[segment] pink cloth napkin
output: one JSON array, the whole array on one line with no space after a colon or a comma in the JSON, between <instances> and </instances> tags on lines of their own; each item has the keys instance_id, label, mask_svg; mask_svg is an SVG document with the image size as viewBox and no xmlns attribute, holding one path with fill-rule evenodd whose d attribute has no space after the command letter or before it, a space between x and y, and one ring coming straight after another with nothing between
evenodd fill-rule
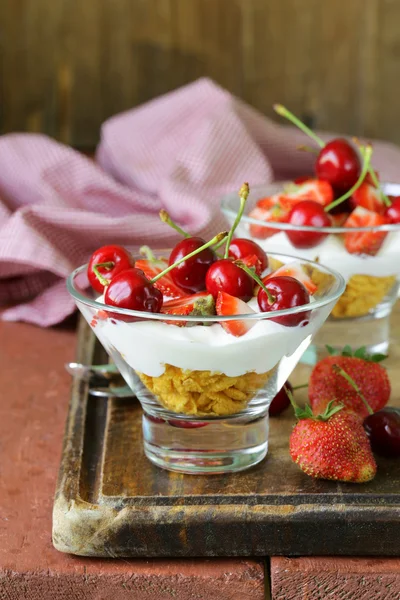
<instances>
[{"instance_id":1,"label":"pink cloth napkin","mask_svg":"<svg viewBox=\"0 0 400 600\"><path fill-rule=\"evenodd\" d=\"M0 305L14 305L2 313L2 319L28 321L45 327L60 322L74 310L74 303L66 291L65 279L72 269L85 262L96 247L113 242L136 248L143 244L164 248L177 239L175 233L158 219L159 208L165 207L181 226L190 232L209 236L226 227L219 209L219 199L222 194L238 188L245 180L254 185L311 172L313 157L297 151L296 146L306 138L297 130L276 124L207 79L200 80L110 119L103 125L95 162L77 152L42 135L24 134L3 135L0 139ZM400 182L400 149L379 141L375 145L374 164L384 180Z\"/></svg>"}]
</instances>

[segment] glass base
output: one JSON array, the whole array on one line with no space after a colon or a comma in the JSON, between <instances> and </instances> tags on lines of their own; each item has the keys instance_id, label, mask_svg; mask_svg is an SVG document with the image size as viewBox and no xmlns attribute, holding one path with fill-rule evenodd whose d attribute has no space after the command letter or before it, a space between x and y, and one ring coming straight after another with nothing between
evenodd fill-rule
<instances>
[{"instance_id":1,"label":"glass base","mask_svg":"<svg viewBox=\"0 0 400 600\"><path fill-rule=\"evenodd\" d=\"M388 312L380 317L376 315L357 318L336 319L332 318L328 319L315 338L312 348L314 352L315 362L328 354L326 345L331 346L337 350L341 350L345 345L349 345L354 349L364 346L370 354L377 353L387 354L389 350L390 332L390 312Z\"/></svg>"},{"instance_id":2,"label":"glass base","mask_svg":"<svg viewBox=\"0 0 400 600\"><path fill-rule=\"evenodd\" d=\"M143 416L143 426L144 448L147 458L157 466L168 470L189 474L217 474L242 471L256 465L266 456L268 449L269 418L267 413L258 417L243 415L234 416L223 418L197 418L192 420L188 417L183 417L170 413L170 418L162 418L145 412Z\"/></svg>"}]
</instances>

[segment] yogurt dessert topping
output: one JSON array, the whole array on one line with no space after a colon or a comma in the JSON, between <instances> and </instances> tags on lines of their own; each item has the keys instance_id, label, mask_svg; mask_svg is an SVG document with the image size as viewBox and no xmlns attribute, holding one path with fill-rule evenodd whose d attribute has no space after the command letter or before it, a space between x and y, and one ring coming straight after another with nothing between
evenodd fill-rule
<instances>
[{"instance_id":1,"label":"yogurt dessert topping","mask_svg":"<svg viewBox=\"0 0 400 600\"><path fill-rule=\"evenodd\" d=\"M232 239L249 192L246 184L240 190L241 204L237 222L229 232L223 232L208 242L180 231L183 237L166 259L156 258L149 248L143 248L143 257L126 262L126 267L109 277L117 262L114 245L110 261L107 247L98 250L97 255L102 257L102 263L89 262L88 277L97 293L102 292L97 301L103 305L91 322L106 349L112 348L135 373L142 383L162 405L174 412L196 415L224 415L238 413L270 379L278 376L277 371L282 360L296 360L330 312L334 300L321 306L318 300L328 289L333 288L335 277L311 263L285 258L285 263L267 255L259 245L247 239ZM113 307L140 311L136 316L113 313ZM162 213L163 220L177 228L166 213ZM144 312L149 314L149 318L139 318ZM120 248L125 260L127 250Z\"/></svg>"},{"instance_id":2,"label":"yogurt dessert topping","mask_svg":"<svg viewBox=\"0 0 400 600\"><path fill-rule=\"evenodd\" d=\"M247 216L258 221L247 224L249 235L267 251L282 252L317 261L340 272L346 280L347 289L332 312L333 317L351 317L365 315L378 304L394 286L400 270L397 264L400 256L400 235L395 226L400 224L400 197L389 197L383 192L377 174L371 166L372 146L358 144L358 151L346 139L335 139L326 144L281 105L276 105L276 111L287 118L306 132L321 149L316 151L315 174L283 184L272 193L260 198ZM277 223L283 223L282 229L277 228ZM267 223L275 223L272 228Z\"/></svg>"}]
</instances>

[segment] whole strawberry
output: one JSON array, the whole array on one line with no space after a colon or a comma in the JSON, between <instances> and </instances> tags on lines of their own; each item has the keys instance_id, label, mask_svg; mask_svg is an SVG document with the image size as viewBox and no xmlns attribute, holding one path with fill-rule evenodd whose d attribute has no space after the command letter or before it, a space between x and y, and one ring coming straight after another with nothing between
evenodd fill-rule
<instances>
[{"instance_id":1,"label":"whole strawberry","mask_svg":"<svg viewBox=\"0 0 400 600\"><path fill-rule=\"evenodd\" d=\"M340 405L333 406L332 400L322 415L313 415L310 407L306 405L305 410L295 407L296 416L300 419L293 429L290 438L290 454L294 462L307 474L315 478L358 483L370 481L376 474L376 465L367 436L363 428L362 423L356 414L342 409Z\"/></svg>"},{"instance_id":2,"label":"whole strawberry","mask_svg":"<svg viewBox=\"0 0 400 600\"><path fill-rule=\"evenodd\" d=\"M374 413L386 405L389 399L391 390L390 384L386 369L378 363L386 357L382 355L368 355L363 347L353 353L350 347L345 347L340 355L335 355L324 358L316 364L311 374L309 385L309 397L311 406L315 411L321 409L321 399L328 398L334 398L347 408L352 410L362 417L366 417L369 413L359 394L355 393L354 387L335 369L335 365L340 368L352 378Z\"/></svg>"}]
</instances>

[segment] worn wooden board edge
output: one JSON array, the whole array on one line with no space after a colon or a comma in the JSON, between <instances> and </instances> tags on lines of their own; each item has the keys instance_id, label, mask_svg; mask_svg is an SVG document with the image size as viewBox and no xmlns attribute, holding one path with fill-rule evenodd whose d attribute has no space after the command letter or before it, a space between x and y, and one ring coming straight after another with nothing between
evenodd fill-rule
<instances>
[{"instance_id":1,"label":"worn wooden board edge","mask_svg":"<svg viewBox=\"0 0 400 600\"><path fill-rule=\"evenodd\" d=\"M400 506L392 504L376 506L358 505L357 513L350 516L345 510L345 504L322 504L318 506L306 504L263 505L211 504L196 505L196 509L181 504L152 506L135 505L121 506L100 505L82 500L79 488L84 443L87 396L86 384L74 381L66 429L62 459L53 511L53 544L58 551L84 556L111 557L183 557L297 555L335 555L394 556L399 555L400 523ZM84 362L92 360L95 349L95 340L87 325L81 321L80 327L77 360ZM293 541L299 551L293 552ZM161 526L155 529L155 522Z\"/></svg>"}]
</instances>

